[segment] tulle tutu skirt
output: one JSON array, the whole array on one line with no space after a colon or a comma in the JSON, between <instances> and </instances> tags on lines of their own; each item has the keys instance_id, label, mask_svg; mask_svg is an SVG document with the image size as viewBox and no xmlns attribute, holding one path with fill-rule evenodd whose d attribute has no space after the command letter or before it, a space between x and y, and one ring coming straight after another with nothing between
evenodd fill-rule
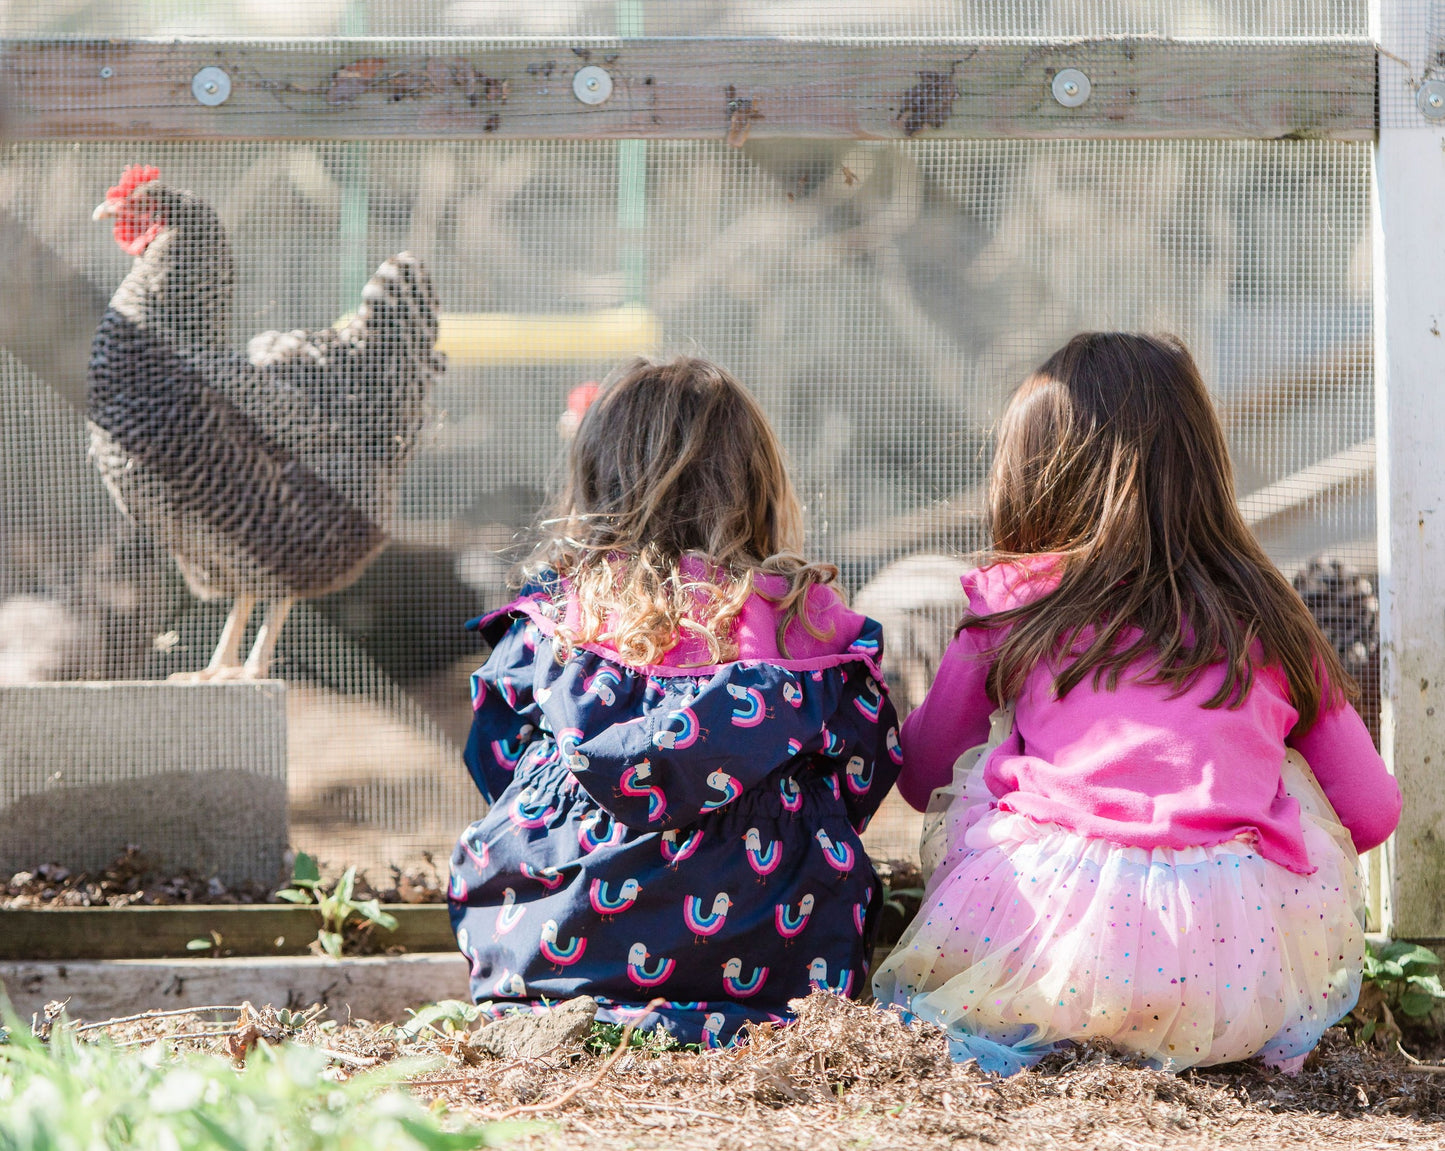
<instances>
[{"instance_id":1,"label":"tulle tutu skirt","mask_svg":"<svg viewBox=\"0 0 1445 1151\"><path fill-rule=\"evenodd\" d=\"M1177 1069L1262 1056L1270 1065L1294 1067L1357 1002L1363 962L1363 904L1357 853L1302 758L1292 751L1284 768L1286 789L1301 804L1305 842L1317 872L1300 876L1262 857L1245 841L1181 849L1123 847L995 809L980 777L986 750L960 766L958 785L936 825L933 843L937 860L918 916L873 978L874 994L946 1029L954 1057L1006 1074L1028 1067L1066 1040L1105 1039L1160 1066Z\"/></svg>"}]
</instances>

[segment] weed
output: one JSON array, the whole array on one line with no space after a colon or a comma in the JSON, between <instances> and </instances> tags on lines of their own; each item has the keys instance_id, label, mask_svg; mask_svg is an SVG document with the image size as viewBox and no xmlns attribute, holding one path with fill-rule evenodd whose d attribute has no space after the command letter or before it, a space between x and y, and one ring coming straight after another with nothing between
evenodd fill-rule
<instances>
[{"instance_id":1,"label":"weed","mask_svg":"<svg viewBox=\"0 0 1445 1151\"><path fill-rule=\"evenodd\" d=\"M333 958L341 958L349 926L365 931L378 927L388 931L395 930L397 922L393 916L383 911L377 899L355 899L356 869L350 866L329 890L321 878L320 869L314 857L299 851L295 857L291 886L276 892L277 897L293 904L314 906L320 915L321 921L316 943L322 951Z\"/></svg>"}]
</instances>

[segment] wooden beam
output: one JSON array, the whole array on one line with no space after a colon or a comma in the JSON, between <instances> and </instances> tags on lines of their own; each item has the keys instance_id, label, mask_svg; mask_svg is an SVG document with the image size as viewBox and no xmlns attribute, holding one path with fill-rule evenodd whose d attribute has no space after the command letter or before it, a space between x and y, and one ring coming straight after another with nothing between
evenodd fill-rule
<instances>
[{"instance_id":1,"label":"wooden beam","mask_svg":"<svg viewBox=\"0 0 1445 1151\"><path fill-rule=\"evenodd\" d=\"M4 46L13 139L502 139L699 138L741 143L758 137L947 138L1372 138L1375 130L1375 56L1371 44L1360 42L1186 42L1142 38L1105 40L844 45L767 40L645 40L490 46L429 41L295 43L8 41ZM606 68L614 83L610 99L593 107L576 99L572 76L586 64ZM1092 81L1091 97L1079 108L1065 108L1051 96L1051 80L1063 68L1078 68ZM226 71L230 96L219 106L204 106L192 94L192 77L208 65Z\"/></svg>"},{"instance_id":2,"label":"wooden beam","mask_svg":"<svg viewBox=\"0 0 1445 1151\"><path fill-rule=\"evenodd\" d=\"M0 910L0 960L46 960L180 958L211 955L211 951L188 951L189 940L209 937L213 931L220 935L219 951L224 955L249 956L306 955L318 931L318 918L314 909L278 904L106 908L60 908ZM452 951L456 948L446 905L395 905L383 908L398 920L394 933L375 929L378 946L417 952Z\"/></svg>"}]
</instances>

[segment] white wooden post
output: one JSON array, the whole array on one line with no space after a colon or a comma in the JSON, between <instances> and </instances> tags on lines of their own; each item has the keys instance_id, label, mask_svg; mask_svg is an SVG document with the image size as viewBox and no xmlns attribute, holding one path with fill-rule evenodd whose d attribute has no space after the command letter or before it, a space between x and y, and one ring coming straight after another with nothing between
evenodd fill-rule
<instances>
[{"instance_id":1,"label":"white wooden post","mask_svg":"<svg viewBox=\"0 0 1445 1151\"><path fill-rule=\"evenodd\" d=\"M1376 416L1378 449L1378 531L1381 580L1382 738L1384 753L1404 792L1404 815L1387 860L1392 876L1385 926L1403 938L1445 939L1445 120L1427 117L1419 93L1428 80L1445 80L1445 67L1430 68L1441 47L1436 20L1445 6L1428 0L1377 0L1372 13L1380 47L1380 130L1375 155L1376 202L1374 231Z\"/></svg>"}]
</instances>

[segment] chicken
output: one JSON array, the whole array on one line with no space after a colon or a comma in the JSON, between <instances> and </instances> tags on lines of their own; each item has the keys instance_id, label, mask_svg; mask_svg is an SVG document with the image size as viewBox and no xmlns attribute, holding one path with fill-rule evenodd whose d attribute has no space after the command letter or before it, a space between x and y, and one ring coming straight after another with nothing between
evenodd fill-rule
<instances>
[{"instance_id":1,"label":"chicken","mask_svg":"<svg viewBox=\"0 0 1445 1151\"><path fill-rule=\"evenodd\" d=\"M445 364L436 350L437 304L427 273L418 259L404 252L385 261L365 286L356 316L340 330L259 334L244 357L230 343L235 273L230 244L216 211L196 194L165 186L154 168L131 167L94 212L95 219L113 219L116 242L137 260L111 299L93 340L89 377L90 453L117 504L169 550L191 590L202 598L235 600L217 650L199 679L265 678L279 632L295 599L322 596L354 582L383 548L400 478L424 425L428 389ZM248 658L240 662L242 637L257 602L269 605Z\"/></svg>"}]
</instances>

